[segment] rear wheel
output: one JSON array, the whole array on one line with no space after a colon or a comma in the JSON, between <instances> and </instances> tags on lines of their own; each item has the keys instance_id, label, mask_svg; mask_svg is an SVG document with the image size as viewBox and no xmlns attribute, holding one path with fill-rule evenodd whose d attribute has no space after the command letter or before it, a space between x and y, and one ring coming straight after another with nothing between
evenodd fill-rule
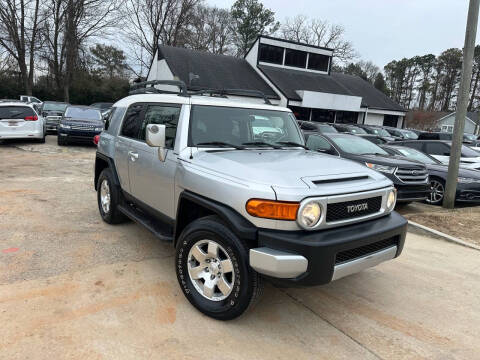
<instances>
[{"instance_id":1,"label":"rear wheel","mask_svg":"<svg viewBox=\"0 0 480 360\"><path fill-rule=\"evenodd\" d=\"M444 196L445 190L445 181L441 179L437 178L431 178L430 180L430 184L431 190L430 195L427 197L426 202L433 205L439 205L443 203Z\"/></svg>"},{"instance_id":2,"label":"rear wheel","mask_svg":"<svg viewBox=\"0 0 480 360\"><path fill-rule=\"evenodd\" d=\"M45 143L46 139L46 132L44 132L43 135L43 137L39 139L38 140L39 143Z\"/></svg>"},{"instance_id":3,"label":"rear wheel","mask_svg":"<svg viewBox=\"0 0 480 360\"><path fill-rule=\"evenodd\" d=\"M97 186L97 198L100 215L104 221L110 224L117 224L126 221L126 217L118 209L118 204L119 206L121 196L119 187L114 185L113 176L109 168L105 168L101 173L98 179Z\"/></svg>"},{"instance_id":4,"label":"rear wheel","mask_svg":"<svg viewBox=\"0 0 480 360\"><path fill-rule=\"evenodd\" d=\"M176 267L177 277L184 294L193 306L203 313L213 318L221 320L229 320L238 317L254 304L261 294L262 290L262 279L248 264L249 249L244 242L231 232L229 228L223 224L218 216L210 216L196 220L187 226L179 237L176 249Z\"/></svg>"}]
</instances>

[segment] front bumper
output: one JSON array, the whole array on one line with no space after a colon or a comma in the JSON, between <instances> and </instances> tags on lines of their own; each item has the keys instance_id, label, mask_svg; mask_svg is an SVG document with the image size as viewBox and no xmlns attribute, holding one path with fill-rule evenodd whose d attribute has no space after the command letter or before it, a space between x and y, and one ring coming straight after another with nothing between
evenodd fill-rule
<instances>
[{"instance_id":1,"label":"front bumper","mask_svg":"<svg viewBox=\"0 0 480 360\"><path fill-rule=\"evenodd\" d=\"M43 130L34 130L36 131L20 132L0 133L0 140L7 139L28 139L30 138L35 139L39 139L43 138Z\"/></svg>"},{"instance_id":2,"label":"front bumper","mask_svg":"<svg viewBox=\"0 0 480 360\"><path fill-rule=\"evenodd\" d=\"M94 136L98 135L102 132L100 131L94 131L76 130L66 129L59 127L58 130L58 136L60 136L69 141L79 142L92 143L93 141Z\"/></svg>"},{"instance_id":3,"label":"front bumper","mask_svg":"<svg viewBox=\"0 0 480 360\"><path fill-rule=\"evenodd\" d=\"M397 190L397 202L423 201L427 199L430 194L431 190L430 184L415 185L411 185L399 184L395 183L394 185Z\"/></svg>"},{"instance_id":4,"label":"front bumper","mask_svg":"<svg viewBox=\"0 0 480 360\"><path fill-rule=\"evenodd\" d=\"M461 202L480 202L480 184L472 183L458 183L457 186L456 201Z\"/></svg>"},{"instance_id":5,"label":"front bumper","mask_svg":"<svg viewBox=\"0 0 480 360\"><path fill-rule=\"evenodd\" d=\"M321 285L362 270L398 256L402 252L407 229L407 221L395 211L391 214L377 219L338 228L312 232L302 231L280 231L259 229L258 234L259 248L250 250L250 265L257 271L276 283L289 286L306 286Z\"/></svg>"}]
</instances>

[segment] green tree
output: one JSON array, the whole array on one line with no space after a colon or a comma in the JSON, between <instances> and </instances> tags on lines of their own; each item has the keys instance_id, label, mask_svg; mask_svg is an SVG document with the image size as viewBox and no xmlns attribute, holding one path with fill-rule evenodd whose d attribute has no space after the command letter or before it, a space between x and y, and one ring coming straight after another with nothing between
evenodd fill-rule
<instances>
[{"instance_id":1,"label":"green tree","mask_svg":"<svg viewBox=\"0 0 480 360\"><path fill-rule=\"evenodd\" d=\"M388 91L384 77L382 73L378 72L375 78L374 83L374 87L379 90L383 92L384 94L388 95L389 92Z\"/></svg>"},{"instance_id":2,"label":"green tree","mask_svg":"<svg viewBox=\"0 0 480 360\"><path fill-rule=\"evenodd\" d=\"M443 52L438 58L439 65L443 69L441 79L441 97L442 101L441 110L444 111L448 111L450 109L450 105L454 96L454 92L458 84L461 71L462 63L462 50L454 48L452 48Z\"/></svg>"},{"instance_id":3,"label":"green tree","mask_svg":"<svg viewBox=\"0 0 480 360\"><path fill-rule=\"evenodd\" d=\"M471 86L471 92L470 99L468 107L468 111L472 111L474 107L474 102L476 98L476 94L477 92L480 79L480 44L475 47L474 55L473 70L473 74Z\"/></svg>"},{"instance_id":4,"label":"green tree","mask_svg":"<svg viewBox=\"0 0 480 360\"><path fill-rule=\"evenodd\" d=\"M265 34L271 34L278 30L280 24L276 21L274 12L266 8L257 0L237 0L232 6L231 10L232 22L232 32L234 35L234 43L236 47L237 56L244 56L256 39L258 35Z\"/></svg>"},{"instance_id":5,"label":"green tree","mask_svg":"<svg viewBox=\"0 0 480 360\"><path fill-rule=\"evenodd\" d=\"M108 78L121 77L125 77L125 72L128 68L126 61L126 57L123 51L113 46L109 45L96 44L95 46L90 48L91 53L95 71L101 75Z\"/></svg>"}]
</instances>

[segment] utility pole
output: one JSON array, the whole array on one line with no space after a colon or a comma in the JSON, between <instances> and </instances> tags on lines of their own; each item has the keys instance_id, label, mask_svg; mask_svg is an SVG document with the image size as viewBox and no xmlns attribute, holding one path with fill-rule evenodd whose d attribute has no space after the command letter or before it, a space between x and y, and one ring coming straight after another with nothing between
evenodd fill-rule
<instances>
[{"instance_id":1,"label":"utility pole","mask_svg":"<svg viewBox=\"0 0 480 360\"><path fill-rule=\"evenodd\" d=\"M443 205L446 208L453 209L455 202L457 183L465 123L469 98L470 84L472 77L472 68L479 12L480 0L470 0L466 29L464 51L462 73L458 97L457 100L456 115L449 164L445 195Z\"/></svg>"}]
</instances>

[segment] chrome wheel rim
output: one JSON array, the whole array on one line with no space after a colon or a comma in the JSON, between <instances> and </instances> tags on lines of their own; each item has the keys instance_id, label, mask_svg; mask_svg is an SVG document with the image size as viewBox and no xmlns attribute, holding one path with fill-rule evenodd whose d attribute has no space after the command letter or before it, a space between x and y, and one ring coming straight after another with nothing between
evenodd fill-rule
<instances>
[{"instance_id":1,"label":"chrome wheel rim","mask_svg":"<svg viewBox=\"0 0 480 360\"><path fill-rule=\"evenodd\" d=\"M444 194L444 187L442 183L436 180L431 180L431 191L430 196L427 202L432 203L438 203L443 200Z\"/></svg>"},{"instance_id":2,"label":"chrome wheel rim","mask_svg":"<svg viewBox=\"0 0 480 360\"><path fill-rule=\"evenodd\" d=\"M100 188L100 198L102 209L105 214L109 213L110 209L110 206L111 198L109 185L107 180L106 179L102 181Z\"/></svg>"},{"instance_id":3,"label":"chrome wheel rim","mask_svg":"<svg viewBox=\"0 0 480 360\"><path fill-rule=\"evenodd\" d=\"M230 257L223 247L213 240L200 240L193 245L188 254L188 274L195 288L201 295L209 300L216 301L221 301L227 298L231 294L235 278L235 272L233 267L233 263Z\"/></svg>"}]
</instances>

